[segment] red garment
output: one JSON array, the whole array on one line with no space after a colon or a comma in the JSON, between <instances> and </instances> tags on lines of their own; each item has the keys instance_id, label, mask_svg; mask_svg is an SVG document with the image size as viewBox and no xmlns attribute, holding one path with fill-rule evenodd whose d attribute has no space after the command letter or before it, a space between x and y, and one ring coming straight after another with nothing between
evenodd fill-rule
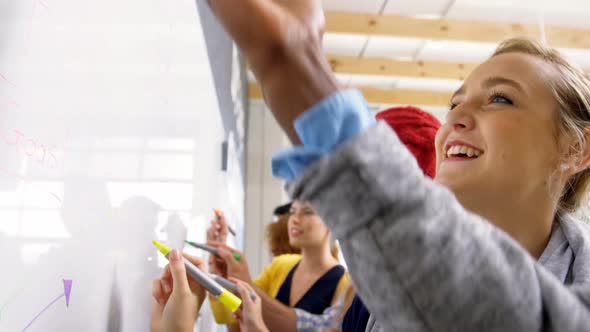
<instances>
[{"instance_id":1,"label":"red garment","mask_svg":"<svg viewBox=\"0 0 590 332\"><path fill-rule=\"evenodd\" d=\"M440 121L431 114L416 107L409 106L403 107L395 107L379 112L376 116L377 120L383 120L395 131L402 142L416 158L419 165L426 175L432 178L435 176L436 168L436 158L434 142L436 134L441 125Z\"/></svg>"}]
</instances>

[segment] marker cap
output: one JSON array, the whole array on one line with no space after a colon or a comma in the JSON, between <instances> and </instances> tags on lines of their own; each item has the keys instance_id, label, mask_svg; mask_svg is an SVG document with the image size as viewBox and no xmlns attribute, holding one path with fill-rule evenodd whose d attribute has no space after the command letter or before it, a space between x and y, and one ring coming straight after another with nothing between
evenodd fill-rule
<instances>
[{"instance_id":1,"label":"marker cap","mask_svg":"<svg viewBox=\"0 0 590 332\"><path fill-rule=\"evenodd\" d=\"M165 256L171 251L171 248L155 240L153 240L152 243L158 248L161 253Z\"/></svg>"},{"instance_id":2,"label":"marker cap","mask_svg":"<svg viewBox=\"0 0 590 332\"><path fill-rule=\"evenodd\" d=\"M220 295L218 296L218 300L230 310L231 312L235 312L240 306L242 302L241 299L226 289L224 287L224 289Z\"/></svg>"}]
</instances>

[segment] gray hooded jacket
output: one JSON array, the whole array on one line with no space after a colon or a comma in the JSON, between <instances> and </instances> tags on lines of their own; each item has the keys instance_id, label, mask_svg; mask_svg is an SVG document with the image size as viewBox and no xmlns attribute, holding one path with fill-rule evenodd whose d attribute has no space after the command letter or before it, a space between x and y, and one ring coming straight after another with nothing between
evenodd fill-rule
<instances>
[{"instance_id":1,"label":"gray hooded jacket","mask_svg":"<svg viewBox=\"0 0 590 332\"><path fill-rule=\"evenodd\" d=\"M539 331L581 332L590 330L590 230L586 225L567 216L562 218L540 260L536 261L512 238L485 220L464 210L449 190L424 177L413 157L387 125L381 122L343 145L336 152L312 165L288 188L294 198L311 202L339 240L357 290L371 313L385 331L500 331L504 332Z\"/></svg>"}]
</instances>

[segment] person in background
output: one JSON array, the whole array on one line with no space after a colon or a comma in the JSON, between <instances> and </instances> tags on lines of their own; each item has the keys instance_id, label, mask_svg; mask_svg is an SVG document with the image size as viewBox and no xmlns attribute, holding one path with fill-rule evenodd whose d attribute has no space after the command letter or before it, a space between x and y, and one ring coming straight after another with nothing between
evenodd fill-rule
<instances>
[{"instance_id":1,"label":"person in background","mask_svg":"<svg viewBox=\"0 0 590 332\"><path fill-rule=\"evenodd\" d=\"M331 239L330 233L311 205L304 202L294 201L291 207L288 228L290 245L301 249L301 254L288 254L275 257L254 282L252 281L244 255L240 253L242 257L239 261L235 260L231 253L239 252L222 244L212 243L218 247L221 259L213 259L210 271L226 277L232 277L245 281L254 286L262 301L264 320L269 329L275 331L294 331L297 326L297 314L293 308L299 309L312 314L322 314L326 308L331 306L348 287L347 275L343 266L339 264L335 241ZM237 330L236 321L232 319L229 312L216 300L209 299L217 322L221 324L229 324L230 330Z\"/></svg>"},{"instance_id":2,"label":"person in background","mask_svg":"<svg viewBox=\"0 0 590 332\"><path fill-rule=\"evenodd\" d=\"M273 257L279 256L285 254L298 254L302 251L300 249L292 246L289 241L288 226L289 215L292 203L288 203L275 208L273 215L273 222L266 226L266 236L269 249Z\"/></svg>"},{"instance_id":3,"label":"person in background","mask_svg":"<svg viewBox=\"0 0 590 332\"><path fill-rule=\"evenodd\" d=\"M314 314L298 308L293 309L297 318L296 326L293 325L293 320L292 311L287 315L267 315L267 320L273 320L277 321L271 326L277 326L281 325L282 331L311 332L325 330L340 331L344 314L352 302L354 295L354 288L349 284L333 302L331 306L327 308L320 314ZM292 203L277 206L273 212L273 222L266 227L267 242L270 250L274 257L286 254L300 254L301 250L292 246L289 242L289 235L288 222ZM225 219L221 213L222 218L216 218L212 220L208 233L210 235L209 240L213 241L216 238L227 238L227 228ZM337 248L332 248L332 256L338 256ZM285 316L291 318L285 320Z\"/></svg>"},{"instance_id":4,"label":"person in background","mask_svg":"<svg viewBox=\"0 0 590 332\"><path fill-rule=\"evenodd\" d=\"M266 302L273 303L274 309L270 315L267 312L266 318L270 325L276 328L280 328L284 332L305 332L322 331L326 329L331 329L335 331L340 331L342 324L343 314L350 305L354 296L354 290L350 284L346 288L339 292L339 296L333 302L331 306L327 308L320 314L314 314L298 308L291 308L283 306L274 299L270 297L266 298ZM298 254L302 251L289 243L288 224L292 202L276 207L273 213L273 222L266 227L268 246L274 257L286 254ZM219 211L219 216L211 220L210 226L207 232L207 238L209 242L214 242L218 239L227 239L228 235L228 227L223 213ZM332 247L332 255L337 258L338 255L337 247ZM213 264L214 257L210 256L209 264ZM275 310L280 307L283 310Z\"/></svg>"}]
</instances>

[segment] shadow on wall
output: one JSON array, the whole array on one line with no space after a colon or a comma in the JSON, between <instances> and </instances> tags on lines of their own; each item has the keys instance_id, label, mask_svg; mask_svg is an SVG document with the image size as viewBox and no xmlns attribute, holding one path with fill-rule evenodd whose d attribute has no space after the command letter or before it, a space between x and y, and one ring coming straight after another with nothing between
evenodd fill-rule
<instances>
[{"instance_id":1,"label":"shadow on wall","mask_svg":"<svg viewBox=\"0 0 590 332\"><path fill-rule=\"evenodd\" d=\"M121 331L149 331L149 327L152 300L151 291L151 282L160 276L161 270L158 266L157 252L151 241L156 238L156 229L158 221L158 215L161 210L160 206L149 198L141 196L135 196L124 201L118 209L112 226L115 231L114 235L117 240L114 247L116 258L116 284L111 291L111 301L121 307L120 313L113 309L110 314L118 314L123 318L119 327ZM109 319L110 324L116 324L116 319L111 315Z\"/></svg>"},{"instance_id":2,"label":"shadow on wall","mask_svg":"<svg viewBox=\"0 0 590 332\"><path fill-rule=\"evenodd\" d=\"M48 330L72 331L97 331L104 330L106 326L105 318L109 300L107 296L114 282L112 277L114 265L111 252L107 249L113 245L111 234L115 231L109 225L108 218L111 208L109 196L103 180L80 177L69 177L64 180L64 192L61 209L62 222L69 236L62 246L53 248L39 258L38 262L27 275L38 276L40 284L51 284L59 282L63 278L73 280L71 299L67 319L59 315L48 315L43 317L44 323ZM99 322L98 317L102 317Z\"/></svg>"}]
</instances>

